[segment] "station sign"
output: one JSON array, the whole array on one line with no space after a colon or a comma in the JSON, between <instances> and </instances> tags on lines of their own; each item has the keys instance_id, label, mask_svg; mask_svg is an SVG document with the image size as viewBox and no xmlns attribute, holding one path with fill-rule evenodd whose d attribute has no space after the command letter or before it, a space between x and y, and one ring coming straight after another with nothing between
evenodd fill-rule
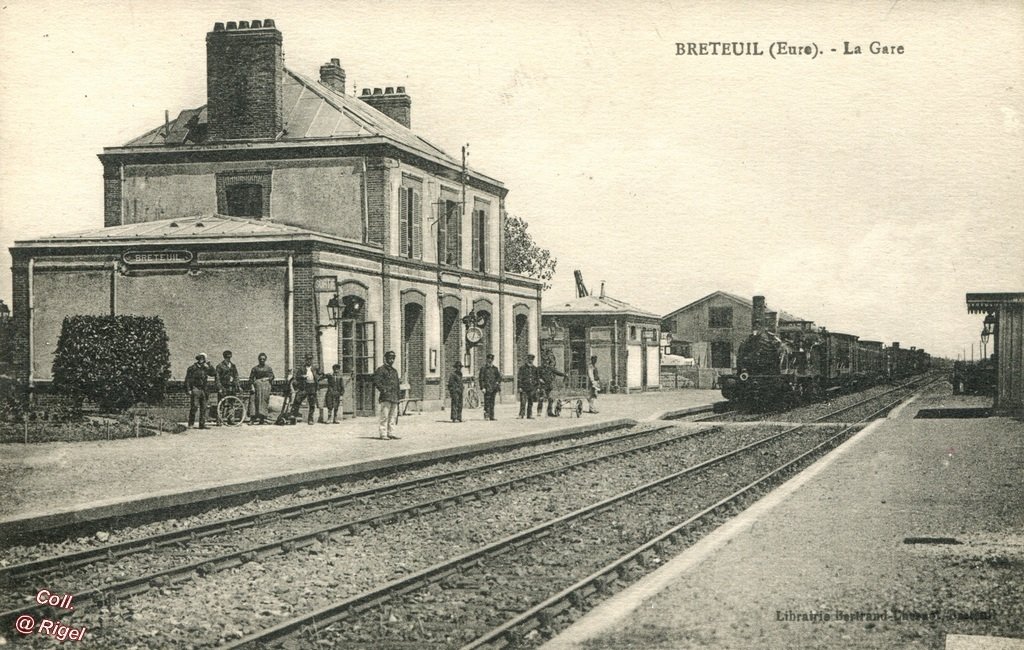
<instances>
[{"instance_id":1,"label":"station sign","mask_svg":"<svg viewBox=\"0 0 1024 650\"><path fill-rule=\"evenodd\" d=\"M122 258L125 264L131 266L181 265L190 263L193 259L193 255L191 251L183 250L164 250L160 251L128 251L122 254Z\"/></svg>"}]
</instances>

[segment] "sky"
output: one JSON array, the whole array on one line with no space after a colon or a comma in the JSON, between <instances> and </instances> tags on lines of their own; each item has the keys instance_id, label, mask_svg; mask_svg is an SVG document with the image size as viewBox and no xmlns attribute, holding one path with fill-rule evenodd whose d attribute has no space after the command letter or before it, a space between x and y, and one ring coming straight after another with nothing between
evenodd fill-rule
<instances>
[{"instance_id":1,"label":"sky","mask_svg":"<svg viewBox=\"0 0 1024 650\"><path fill-rule=\"evenodd\" d=\"M655 313L668 313L715 290L767 297L770 306L862 338L911 344L953 358L978 342L982 317L965 313L967 292L1024 291L1024 4L1017 2L612 2L481 1L181 2L7 0L0 12L0 297L10 303L10 245L14 240L102 226L102 177L96 154L162 124L164 113L205 105L205 35L217 21L273 18L282 32L286 66L313 78L329 58L340 58L352 88L405 85L412 98L413 130L456 156L469 143L469 165L506 183L508 211L529 221L531 234L559 260L548 303L575 297L574 268L595 293L605 281L607 294ZM676 42L758 41L765 56L679 56ZM776 41L817 47L818 55L769 56L767 48ZM871 42L903 46L904 54L871 54ZM843 55L844 42L861 47L862 54Z\"/></svg>"}]
</instances>

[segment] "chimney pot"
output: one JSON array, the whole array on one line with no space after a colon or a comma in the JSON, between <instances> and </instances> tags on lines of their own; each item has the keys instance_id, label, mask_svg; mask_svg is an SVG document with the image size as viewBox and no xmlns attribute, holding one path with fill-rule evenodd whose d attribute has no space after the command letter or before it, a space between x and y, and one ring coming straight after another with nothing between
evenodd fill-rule
<instances>
[{"instance_id":1,"label":"chimney pot","mask_svg":"<svg viewBox=\"0 0 1024 650\"><path fill-rule=\"evenodd\" d=\"M336 58L332 58L330 61L333 65L341 67L340 66L340 59Z\"/></svg>"},{"instance_id":2,"label":"chimney pot","mask_svg":"<svg viewBox=\"0 0 1024 650\"><path fill-rule=\"evenodd\" d=\"M375 95L379 95L382 94L382 89L380 88L374 88L373 90L373 94Z\"/></svg>"},{"instance_id":3,"label":"chimney pot","mask_svg":"<svg viewBox=\"0 0 1024 650\"><path fill-rule=\"evenodd\" d=\"M229 30L233 30L237 29L237 23L233 21L228 21L226 27Z\"/></svg>"},{"instance_id":4,"label":"chimney pot","mask_svg":"<svg viewBox=\"0 0 1024 650\"><path fill-rule=\"evenodd\" d=\"M223 31L224 29L224 23L222 22L216 22L214 26L214 31Z\"/></svg>"},{"instance_id":5,"label":"chimney pot","mask_svg":"<svg viewBox=\"0 0 1024 650\"><path fill-rule=\"evenodd\" d=\"M386 87L385 90L385 94L394 94L394 88L392 87Z\"/></svg>"},{"instance_id":6,"label":"chimney pot","mask_svg":"<svg viewBox=\"0 0 1024 650\"><path fill-rule=\"evenodd\" d=\"M247 21L239 21L239 29L249 29L249 22Z\"/></svg>"},{"instance_id":7,"label":"chimney pot","mask_svg":"<svg viewBox=\"0 0 1024 650\"><path fill-rule=\"evenodd\" d=\"M275 23L273 19L263 19L263 24L264 28L275 28Z\"/></svg>"},{"instance_id":8,"label":"chimney pot","mask_svg":"<svg viewBox=\"0 0 1024 650\"><path fill-rule=\"evenodd\" d=\"M261 29L262 27L262 22L259 20L253 20L251 23L251 27L254 29Z\"/></svg>"},{"instance_id":9,"label":"chimney pot","mask_svg":"<svg viewBox=\"0 0 1024 650\"><path fill-rule=\"evenodd\" d=\"M366 88L362 89L362 95L371 95L372 92L370 88Z\"/></svg>"},{"instance_id":10,"label":"chimney pot","mask_svg":"<svg viewBox=\"0 0 1024 650\"><path fill-rule=\"evenodd\" d=\"M403 86L399 86L396 88L396 92L400 94L404 94L405 92L405 87Z\"/></svg>"}]
</instances>

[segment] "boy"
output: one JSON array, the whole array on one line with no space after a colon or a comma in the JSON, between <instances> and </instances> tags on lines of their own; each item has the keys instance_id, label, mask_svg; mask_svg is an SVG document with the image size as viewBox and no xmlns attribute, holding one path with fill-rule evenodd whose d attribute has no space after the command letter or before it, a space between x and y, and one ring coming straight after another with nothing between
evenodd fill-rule
<instances>
[{"instance_id":1,"label":"boy","mask_svg":"<svg viewBox=\"0 0 1024 650\"><path fill-rule=\"evenodd\" d=\"M324 405L333 425L338 423L338 413L340 406L341 398L344 393L343 377L340 364L334 364L332 368L332 374L326 375L327 389ZM320 414L320 420L324 421L323 407Z\"/></svg>"}]
</instances>

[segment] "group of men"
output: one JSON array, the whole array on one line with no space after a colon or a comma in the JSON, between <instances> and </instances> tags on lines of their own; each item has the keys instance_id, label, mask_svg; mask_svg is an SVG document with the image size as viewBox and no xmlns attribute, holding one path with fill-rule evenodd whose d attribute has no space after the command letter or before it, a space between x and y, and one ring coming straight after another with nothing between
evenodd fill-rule
<instances>
[{"instance_id":1,"label":"group of men","mask_svg":"<svg viewBox=\"0 0 1024 650\"><path fill-rule=\"evenodd\" d=\"M544 412L548 416L554 417L552 392L555 386L555 378L567 376L555 367L554 358L548 355L539 369L534 365L535 355L528 354L525 362L518 370L518 388L520 400L519 419L533 419L534 402L536 402L537 414ZM493 363L494 355L488 354L484 365L479 372L478 379L479 385L484 397L484 420L495 420L494 407L496 396L501 388L501 373ZM451 422L462 422L464 379L462 371L462 363L457 361L447 379L447 386L451 407ZM596 413L596 398L601 386L595 355L590 361L587 380L589 412Z\"/></svg>"},{"instance_id":2,"label":"group of men","mask_svg":"<svg viewBox=\"0 0 1024 650\"><path fill-rule=\"evenodd\" d=\"M345 388L340 364L335 364L330 374L323 373L313 365L312 358L307 356L303 368L288 378L288 387L291 406L289 411L292 423L299 417L301 404L306 401L308 410L307 424L314 425L314 413L319 408L319 423L327 423L324 410L333 423L338 423L338 414ZM237 366L232 362L232 351L223 351L223 361L215 367L208 361L205 353L196 354L195 362L186 372L184 387L190 399L188 427L194 428L198 415L199 429L207 429L208 402L210 391L209 378L213 378L218 403L227 396L242 393ZM221 426L221 413L217 410L217 423Z\"/></svg>"},{"instance_id":3,"label":"group of men","mask_svg":"<svg viewBox=\"0 0 1024 650\"><path fill-rule=\"evenodd\" d=\"M307 402L307 424L314 425L314 412L319 409L321 423L327 423L324 413L325 407L332 423L337 423L341 397L344 393L344 383L340 364L334 364L331 374L325 374L313 365L312 357L307 357L302 367L288 379L291 400L290 413L293 422L299 418L302 403ZM228 395L236 395L241 392L237 367L232 361L232 351L224 351L222 363L215 367L207 361L206 353L199 353L194 364L186 371L185 388L190 398L188 427L193 428L198 413L199 429L209 429L206 423L209 391L208 378L214 378L218 402ZM519 368L518 385L520 400L519 418L533 419L533 407L536 400L538 415L547 401L546 415L554 417L552 393L556 377L566 376L554 366L553 358L547 357L540 368L534 366L535 355L529 354L524 365ZM388 351L384 357L384 363L374 370L373 383L379 395L379 435L381 439L399 439L394 435L401 399L401 386L398 372L394 367L396 352ZM495 420L495 402L503 381L500 371L494 364L494 355L489 353L478 374L479 385L483 395L484 420ZM447 381L451 407L451 422L462 422L464 384L461 359L455 363ZM591 412L596 413L595 402L600 383L595 357L591 357L588 373L588 400ZM322 407L320 394L325 389Z\"/></svg>"}]
</instances>

